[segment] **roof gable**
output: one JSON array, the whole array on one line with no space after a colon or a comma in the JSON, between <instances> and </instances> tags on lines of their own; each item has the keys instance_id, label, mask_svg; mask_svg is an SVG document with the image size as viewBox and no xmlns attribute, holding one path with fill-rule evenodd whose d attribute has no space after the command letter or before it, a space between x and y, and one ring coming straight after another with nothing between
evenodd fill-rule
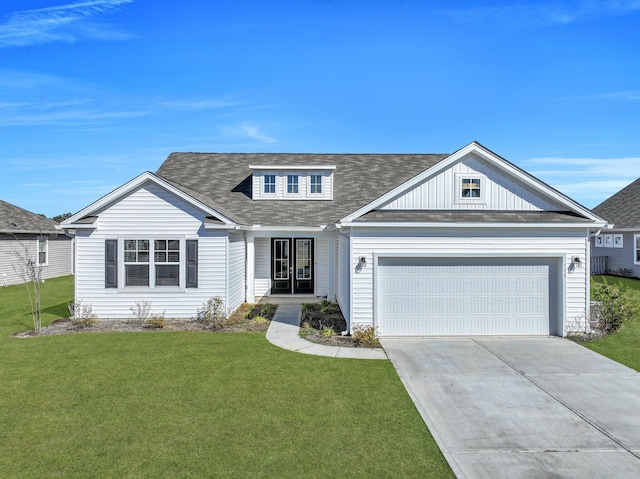
<instances>
[{"instance_id":1,"label":"roof gable","mask_svg":"<svg viewBox=\"0 0 640 479\"><path fill-rule=\"evenodd\" d=\"M125 197L148 183L152 183L156 185L210 215L213 216L225 224L235 224L235 220L229 216L221 213L219 209L212 207L211 201L206 198L199 193L167 181L149 172L145 172L127 183L109 193L61 223L61 227L72 228L91 228L95 227L95 218L91 221L86 221L87 218L98 216L101 211Z\"/></svg>"},{"instance_id":2,"label":"roof gable","mask_svg":"<svg viewBox=\"0 0 640 479\"><path fill-rule=\"evenodd\" d=\"M577 214L593 222L604 225L605 222L591 211L477 143L474 142L457 151L431 168L417 175L388 193L363 206L341 220L345 225L374 210L383 209L406 209L410 195L414 197L410 209L475 209L523 211L531 210L538 211L565 211ZM456 202L456 165L462 177L468 173L479 173L491 177L498 194L503 193L513 199L513 204L506 207L508 203L495 198L483 204L479 202L472 203ZM446 184L439 189L443 191L432 198L425 191L422 198L416 200L414 192L433 180L437 183L439 175L441 180L447 178ZM444 188L451 188L445 194Z\"/></svg>"},{"instance_id":3,"label":"roof gable","mask_svg":"<svg viewBox=\"0 0 640 479\"><path fill-rule=\"evenodd\" d=\"M594 212L603 217L613 224L615 229L640 229L640 178L639 178L594 208Z\"/></svg>"},{"instance_id":4,"label":"roof gable","mask_svg":"<svg viewBox=\"0 0 640 479\"><path fill-rule=\"evenodd\" d=\"M29 211L4 201L0 200L0 233L14 234L23 233L56 233L56 222L38 214L33 213Z\"/></svg>"}]
</instances>

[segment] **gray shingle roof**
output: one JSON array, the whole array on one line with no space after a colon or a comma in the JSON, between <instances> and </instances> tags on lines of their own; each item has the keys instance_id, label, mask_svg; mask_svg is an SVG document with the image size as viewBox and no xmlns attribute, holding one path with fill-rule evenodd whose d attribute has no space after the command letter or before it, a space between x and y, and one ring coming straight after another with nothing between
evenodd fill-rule
<instances>
[{"instance_id":1,"label":"gray shingle roof","mask_svg":"<svg viewBox=\"0 0 640 479\"><path fill-rule=\"evenodd\" d=\"M52 220L48 219L41 215L35 214L12 204L0 200L0 233L16 234L19 233L56 233L55 227L57 223Z\"/></svg>"},{"instance_id":2,"label":"gray shingle roof","mask_svg":"<svg viewBox=\"0 0 640 479\"><path fill-rule=\"evenodd\" d=\"M640 178L632 183L609 198L593 209L595 213L604 218L609 222L614 224L616 229L621 228L640 228Z\"/></svg>"},{"instance_id":3,"label":"gray shingle roof","mask_svg":"<svg viewBox=\"0 0 640 479\"><path fill-rule=\"evenodd\" d=\"M571 212L545 211L501 211L479 210L471 211L467 210L449 211L431 210L427 211L421 210L374 210L358 218L355 222L416 222L439 223L556 223L583 223L590 220Z\"/></svg>"},{"instance_id":4,"label":"gray shingle roof","mask_svg":"<svg viewBox=\"0 0 640 479\"><path fill-rule=\"evenodd\" d=\"M221 212L233 212L233 219L244 224L270 226L311 226L330 225L374 200L449 156L445 154L318 154L226 153L222 154L208 153L172 153L158 169L157 174L188 193L185 188L192 190L199 195L196 199ZM269 165L335 165L333 200L252 200L250 164Z\"/></svg>"}]
</instances>

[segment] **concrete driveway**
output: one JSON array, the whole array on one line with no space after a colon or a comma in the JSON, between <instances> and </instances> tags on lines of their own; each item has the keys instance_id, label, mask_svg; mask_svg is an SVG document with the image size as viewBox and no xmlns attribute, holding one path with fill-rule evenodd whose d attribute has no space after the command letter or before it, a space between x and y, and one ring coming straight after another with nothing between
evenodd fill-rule
<instances>
[{"instance_id":1,"label":"concrete driveway","mask_svg":"<svg viewBox=\"0 0 640 479\"><path fill-rule=\"evenodd\" d=\"M382 344L415 404L458 478L623 478L640 477L640 374L568 340L553 337L497 338L462 338L382 339Z\"/></svg>"}]
</instances>

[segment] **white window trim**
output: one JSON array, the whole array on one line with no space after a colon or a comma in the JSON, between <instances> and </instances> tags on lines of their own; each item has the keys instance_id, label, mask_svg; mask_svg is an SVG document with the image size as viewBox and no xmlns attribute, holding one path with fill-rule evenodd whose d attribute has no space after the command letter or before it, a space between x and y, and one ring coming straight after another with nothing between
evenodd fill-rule
<instances>
[{"instance_id":1,"label":"white window trim","mask_svg":"<svg viewBox=\"0 0 640 479\"><path fill-rule=\"evenodd\" d=\"M634 258L634 264L639 265L640 265L640 261L638 259L638 251L640 251L640 249L638 246L638 239L640 238L640 234L634 234L634 241L632 250L634 255L633 260Z\"/></svg>"},{"instance_id":2,"label":"white window trim","mask_svg":"<svg viewBox=\"0 0 640 479\"><path fill-rule=\"evenodd\" d=\"M164 235L144 236L132 234L118 237L118 281L118 291L145 291L154 290L159 292L186 291L186 237L178 235ZM154 257L155 247L154 240L179 240L180 244L180 259L179 263L173 263L179 265L179 280L177 286L156 286L155 265ZM149 265L149 286L126 286L125 240L149 240L149 263L139 263ZM158 263L161 265L169 263Z\"/></svg>"},{"instance_id":3,"label":"white window trim","mask_svg":"<svg viewBox=\"0 0 640 479\"><path fill-rule=\"evenodd\" d=\"M261 175L261 189L260 194L264 197L276 197L278 193L278 185L279 175L274 172L268 172L270 173L265 173ZM275 185L273 193L265 191L266 181L266 176L274 176L274 185Z\"/></svg>"},{"instance_id":4,"label":"white window trim","mask_svg":"<svg viewBox=\"0 0 640 479\"><path fill-rule=\"evenodd\" d=\"M454 178L455 183L454 190L455 204L481 204L479 205L487 204L488 196L487 186L488 181L485 175L477 173L455 173ZM462 196L462 179L480 179L480 196L471 198L465 197Z\"/></svg>"},{"instance_id":5,"label":"white window trim","mask_svg":"<svg viewBox=\"0 0 640 479\"><path fill-rule=\"evenodd\" d=\"M37 266L48 266L49 254L49 242L48 238L38 237L40 238L36 238L36 262ZM42 263L40 261L40 246L43 241L45 246L44 252L46 256L46 261Z\"/></svg>"},{"instance_id":6,"label":"white window trim","mask_svg":"<svg viewBox=\"0 0 640 479\"><path fill-rule=\"evenodd\" d=\"M300 173L294 172L286 172L282 175L284 184L283 185L283 192L285 197L297 197L295 198L303 197L302 192L303 191L302 186L302 178L306 175L301 175ZM297 193L288 193L289 185L289 176L293 176L297 177Z\"/></svg>"},{"instance_id":7,"label":"white window trim","mask_svg":"<svg viewBox=\"0 0 640 479\"><path fill-rule=\"evenodd\" d=\"M324 181L325 176L319 173L312 173L307 176L307 195L310 197L317 197L324 196L325 180ZM312 176L316 176L320 178L320 186L321 192L311 192L312 186Z\"/></svg>"}]
</instances>

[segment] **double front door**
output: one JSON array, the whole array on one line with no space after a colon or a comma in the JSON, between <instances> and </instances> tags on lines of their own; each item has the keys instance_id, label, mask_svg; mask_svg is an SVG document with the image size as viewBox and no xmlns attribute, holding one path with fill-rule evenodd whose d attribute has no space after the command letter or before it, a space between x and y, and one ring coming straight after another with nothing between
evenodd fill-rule
<instances>
[{"instance_id":1,"label":"double front door","mask_svg":"<svg viewBox=\"0 0 640 479\"><path fill-rule=\"evenodd\" d=\"M313 238L273 238L271 247L272 265L272 286L271 290L272 294L314 294L313 249Z\"/></svg>"}]
</instances>

